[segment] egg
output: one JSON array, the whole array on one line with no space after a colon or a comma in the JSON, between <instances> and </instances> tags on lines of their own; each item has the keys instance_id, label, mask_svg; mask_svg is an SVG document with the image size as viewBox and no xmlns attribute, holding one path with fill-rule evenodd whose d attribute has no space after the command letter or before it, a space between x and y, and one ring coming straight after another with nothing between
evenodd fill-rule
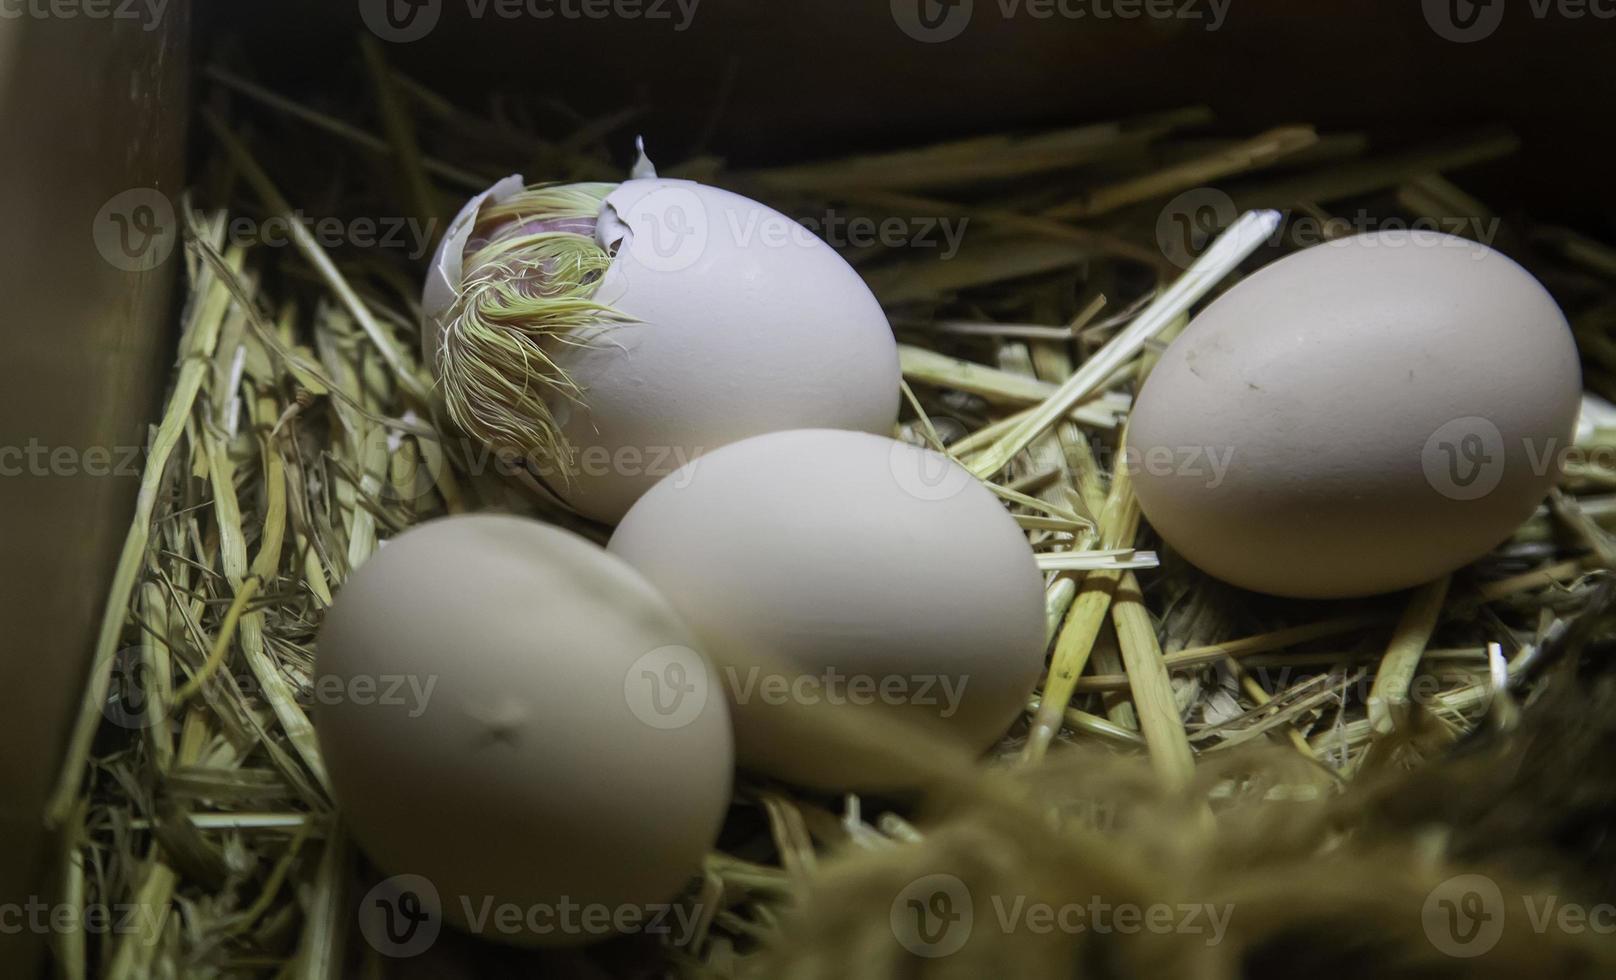
<instances>
[{"instance_id":1,"label":"egg","mask_svg":"<svg viewBox=\"0 0 1616 980\"><path fill-rule=\"evenodd\" d=\"M1022 530L996 497L969 473L941 454L871 434L805 429L757 436L714 450L657 484L630 509L607 545L664 593L714 659L732 705L739 761L752 770L822 790L900 788L907 776L877 753L848 752L835 743L804 736L799 717L839 709L891 720L981 752L999 739L1023 710L1042 670L1045 644L1042 576Z\"/></svg>"},{"instance_id":2,"label":"egg","mask_svg":"<svg viewBox=\"0 0 1616 980\"><path fill-rule=\"evenodd\" d=\"M1165 352L1136 398L1125 457L1144 516L1172 548L1201 569L1240 587L1287 597L1348 597L1391 591L1429 581L1480 557L1508 537L1542 500L1574 435L1581 388L1578 354L1565 318L1543 286L1508 257L1482 244L1449 235L1414 231L1382 231L1320 244L1267 265L1207 306Z\"/></svg>"},{"instance_id":3,"label":"egg","mask_svg":"<svg viewBox=\"0 0 1616 980\"><path fill-rule=\"evenodd\" d=\"M879 304L854 270L828 245L789 217L743 196L687 180L647 178L611 184L525 189L519 176L506 179L466 205L440 246L423 297L425 348L456 423L493 445L526 456L551 488L574 510L597 521L614 522L655 482L704 452L759 433L810 426L887 433L896 421L900 375L895 338Z\"/></svg>"},{"instance_id":4,"label":"egg","mask_svg":"<svg viewBox=\"0 0 1616 980\"><path fill-rule=\"evenodd\" d=\"M315 722L321 752L342 815L356 841L383 871L428 882L444 920L492 939L522 945L570 945L604 937L602 922L644 922L648 906L667 901L698 874L728 806L733 762L731 727L722 698L672 700L657 686L671 664L695 680L708 669L676 613L647 581L619 558L567 531L511 516L477 515L430 520L390 541L345 581L318 634Z\"/></svg>"}]
</instances>

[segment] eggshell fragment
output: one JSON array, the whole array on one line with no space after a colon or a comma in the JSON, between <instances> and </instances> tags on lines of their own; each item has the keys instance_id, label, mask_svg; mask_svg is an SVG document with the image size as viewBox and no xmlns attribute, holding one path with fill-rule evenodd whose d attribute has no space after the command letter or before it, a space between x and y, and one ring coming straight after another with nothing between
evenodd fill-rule
<instances>
[{"instance_id":1,"label":"eggshell fragment","mask_svg":"<svg viewBox=\"0 0 1616 980\"><path fill-rule=\"evenodd\" d=\"M1286 596L1347 597L1395 590L1433 579L1487 553L1530 516L1558 475L1557 458L1571 445L1580 399L1580 366L1568 323L1546 290L1518 264L1483 244L1430 232L1389 231L1350 237L1293 254L1259 271L1210 304L1167 350L1138 395L1129 430L1129 464L1143 513L1167 543L1203 570L1245 588Z\"/></svg>"},{"instance_id":2,"label":"eggshell fragment","mask_svg":"<svg viewBox=\"0 0 1616 980\"><path fill-rule=\"evenodd\" d=\"M961 467L939 454L878 436L845 431L809 430L757 435L709 453L652 488L627 514L608 545L662 590L717 661L733 704L739 760L747 767L791 781L824 789L891 788L911 778L874 754L859 754L801 734L796 710L834 710L840 704L904 721L980 752L996 742L1020 714L1042 670L1045 643L1042 577L1023 532L993 494Z\"/></svg>"},{"instance_id":3,"label":"eggshell fragment","mask_svg":"<svg viewBox=\"0 0 1616 980\"><path fill-rule=\"evenodd\" d=\"M733 764L730 724L722 699L681 698L657 686L676 664L680 680L694 684L708 670L685 627L661 596L623 561L567 531L510 516L478 515L429 521L393 539L345 582L318 635L316 721L320 746L345 822L366 853L389 875L419 875L431 884L447 921L495 940L525 945L569 945L604 938L603 930L562 926L568 905L630 912L671 899L699 870L727 808Z\"/></svg>"}]
</instances>

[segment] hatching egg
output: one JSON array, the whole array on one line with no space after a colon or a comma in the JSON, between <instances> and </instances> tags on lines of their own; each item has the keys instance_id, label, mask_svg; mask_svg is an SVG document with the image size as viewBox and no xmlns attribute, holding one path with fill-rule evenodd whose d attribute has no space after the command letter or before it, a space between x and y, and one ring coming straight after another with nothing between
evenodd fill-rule
<instances>
[{"instance_id":1,"label":"hatching egg","mask_svg":"<svg viewBox=\"0 0 1616 980\"><path fill-rule=\"evenodd\" d=\"M686 180L639 178L619 183L524 188L516 176L472 200L443 241L424 295L426 349L457 422L500 448L513 448L534 460L549 486L576 511L612 523L654 482L706 451L759 433L810 426L888 433L896 420L900 376L896 342L883 310L857 273L827 243L787 216L738 194Z\"/></svg>"},{"instance_id":2,"label":"hatching egg","mask_svg":"<svg viewBox=\"0 0 1616 980\"><path fill-rule=\"evenodd\" d=\"M566 909L605 909L604 921L621 922L623 913L668 900L699 872L727 808L733 764L731 728L723 699L685 699L672 710L645 681L671 662L698 678L706 668L687 629L657 591L621 559L569 532L514 516L478 515L431 520L391 540L346 580L318 635L315 721L321 750L345 823L375 863L391 875L418 876L430 883L445 921L496 940L526 945L568 945L601 937Z\"/></svg>"},{"instance_id":3,"label":"hatching egg","mask_svg":"<svg viewBox=\"0 0 1616 980\"><path fill-rule=\"evenodd\" d=\"M1166 542L1196 566L1237 586L1287 597L1348 597L1396 590L1430 580L1478 558L1507 538L1545 497L1575 431L1581 384L1578 356L1566 319L1541 283L1501 252L1470 240L1426 231L1386 231L1353 236L1299 251L1260 270L1208 305L1169 347L1139 393L1131 420L1127 458L1143 514Z\"/></svg>"},{"instance_id":4,"label":"hatching egg","mask_svg":"<svg viewBox=\"0 0 1616 980\"><path fill-rule=\"evenodd\" d=\"M938 453L870 434L827 430L802 430L756 436L715 450L658 483L631 508L607 545L662 590L715 660L732 705L739 761L754 770L812 787L872 789L903 785L906 776L888 761L804 736L798 719L846 706L858 717L892 719L980 752L998 740L1022 711L1042 669L1045 644L1042 577L1024 534L995 496L964 469Z\"/></svg>"}]
</instances>

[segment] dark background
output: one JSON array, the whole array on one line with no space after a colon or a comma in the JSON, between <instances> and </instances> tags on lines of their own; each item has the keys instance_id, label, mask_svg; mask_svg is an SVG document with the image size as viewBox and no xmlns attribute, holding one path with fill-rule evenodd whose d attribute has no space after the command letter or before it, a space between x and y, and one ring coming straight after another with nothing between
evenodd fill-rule
<instances>
[{"instance_id":1,"label":"dark background","mask_svg":"<svg viewBox=\"0 0 1616 980\"><path fill-rule=\"evenodd\" d=\"M1466 11L1470 0L1230 0L1221 29L1208 32L1193 20L1035 18L1024 6L1007 20L999 0L975 0L969 25L951 41L922 44L899 30L889 0L700 0L687 30L677 33L669 21L505 18L470 13L477 0L439 0L440 19L426 38L387 46L392 63L469 107L479 106L485 92L520 82L557 95L585 114L604 115L636 102L649 108L636 124L652 145L677 147L699 138L722 103L709 145L736 163L793 162L938 138L1096 121L1195 104L1212 106L1222 132L1243 136L1281 123L1312 123L1324 130L1362 130L1387 143L1404 143L1500 121L1516 131L1525 144L1518 157L1471 176L1465 187L1497 206L1525 205L1545 217L1597 230L1611 229L1613 194L1608 132L1616 89L1616 0L1592 0L1614 18L1537 16L1528 0L1507 0L1497 30L1479 42L1455 43L1440 36L1427 19L1455 3ZM252 70L273 87L304 95L331 86L331 66L351 62L361 0L233 0L204 10L204 37L241 37Z\"/></svg>"},{"instance_id":2,"label":"dark background","mask_svg":"<svg viewBox=\"0 0 1616 980\"><path fill-rule=\"evenodd\" d=\"M998 0L976 0L970 25L952 41L922 44L900 31L888 0L701 0L686 32L664 21L475 18L465 0L442 0L441 23L421 41L388 45L388 61L476 112L486 107L486 92L515 86L561 98L585 116L603 116L634 102L648 107L633 127L674 158L697 144L742 165L803 161L948 137L1098 121L1198 103L1214 108L1220 133L1244 136L1283 122L1367 132L1385 146L1417 142L1500 122L1523 138L1521 153L1456 175L1460 185L1502 211L1523 210L1616 240L1609 129L1616 90L1616 20L1535 15L1528 0L1509 0L1495 34L1468 45L1443 39L1426 15L1469 0L1230 0L1227 20L1216 33L1183 21L1003 18ZM149 273L120 272L98 258L90 231L98 209L121 190L151 185L174 197L183 185L192 95L209 97L194 71L216 56L240 73L311 104L357 101L334 90L364 84L354 66L362 0L171 0L159 29L84 19L0 19L0 357L10 380L0 387L0 446L122 446L143 444L172 365L174 318L165 299L178 276L176 261ZM0 479L0 689L8 693L0 723L0 903L51 892L52 847L38 816L81 692L106 587L128 526L137 484L131 477L22 477ZM0 936L0 977L30 976L45 936Z\"/></svg>"}]
</instances>

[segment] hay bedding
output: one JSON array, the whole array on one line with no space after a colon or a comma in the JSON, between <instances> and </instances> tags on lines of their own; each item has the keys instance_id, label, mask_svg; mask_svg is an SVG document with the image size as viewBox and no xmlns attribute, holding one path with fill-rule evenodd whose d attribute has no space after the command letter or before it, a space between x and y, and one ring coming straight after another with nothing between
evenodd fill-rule
<instances>
[{"instance_id":1,"label":"hay bedding","mask_svg":"<svg viewBox=\"0 0 1616 980\"><path fill-rule=\"evenodd\" d=\"M450 428L419 358L414 307L427 251L402 221L396 245L322 241L316 226L294 219L280 242L242 238L274 216L406 216L426 228L494 178L516 169L564 180L619 179L631 114L585 120L550 102L500 97L476 113L451 104L363 51L373 102L316 108L267 91L224 68L210 68L204 137L213 150L185 207L187 297L169 400L151 434L135 520L114 583L85 704L49 819L66 831L60 881L69 901L146 909L133 931L72 930L55 938L64 977L634 976L887 977L1612 975L1616 944L1591 930L1533 929L1519 896L1594 904L1616 893L1610 826L1616 814L1616 673L1610 672L1611 473L1574 466L1549 506L1496 553L1444 581L1402 596L1333 604L1273 600L1228 589L1165 554L1159 570L1051 574L1051 675L986 772L896 744L932 776L925 800L827 799L744 779L720 848L686 898L697 928L682 938L627 937L587 951L550 955L489 947L447 934L422 958L386 961L354 929L354 904L374 879L334 815L311 727L313 638L334 591L388 536L433 515L490 508L525 513L604 537L551 504L541 486ZM1494 131L1383 152L1357 136L1293 127L1238 141L1206 137L1209 114L1193 109L1141 119L768 170L736 171L697 151L662 172L727 185L804 217L964 221L958 252L864 241L843 250L885 302L904 343L907 438L938 442L997 482L1041 553L1150 545L1126 480L1110 466L1128 394L1185 315L1107 376L1104 393L1017 446L1004 438L1093 360L1179 278L1175 240L1158 234L1164 205L1175 197L1286 209L1285 232L1246 271L1346 215L1441 219L1446 227L1492 229L1493 215L1442 174L1513 151L1511 137ZM1563 230L1514 219L1497 227L1498 242L1544 279L1574 319L1592 390L1615 395L1616 252ZM1003 903L1062 908L1094 902L1232 909L1224 934L1049 930L997 923ZM1486 873L1512 907L1491 954L1466 960L1440 950L1424 911L1436 886L1459 872ZM951 875L975 901L974 925L957 952L930 958L899 942L915 881Z\"/></svg>"}]
</instances>

